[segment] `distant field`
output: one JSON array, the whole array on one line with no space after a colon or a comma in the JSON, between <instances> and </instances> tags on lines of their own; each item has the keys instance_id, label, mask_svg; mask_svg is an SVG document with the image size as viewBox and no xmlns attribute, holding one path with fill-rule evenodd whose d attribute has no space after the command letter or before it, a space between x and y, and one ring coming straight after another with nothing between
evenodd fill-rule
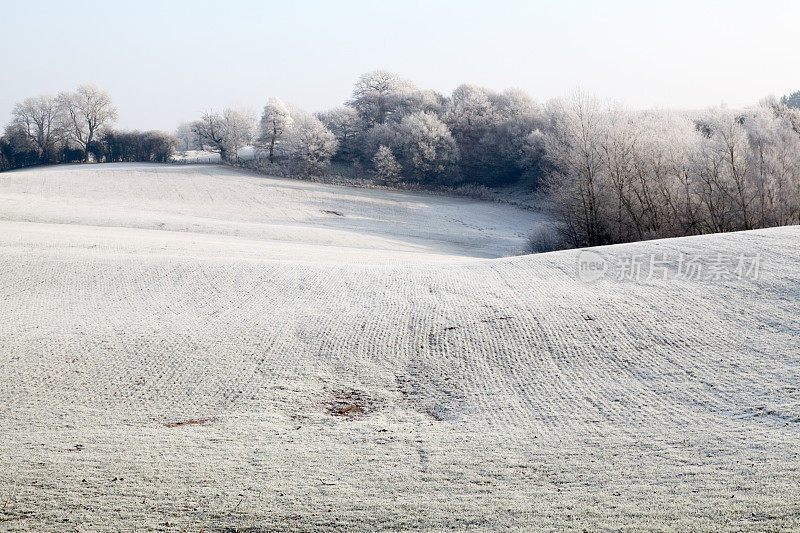
<instances>
[{"instance_id":1,"label":"distant field","mask_svg":"<svg viewBox=\"0 0 800 533\"><path fill-rule=\"evenodd\" d=\"M520 257L528 234L547 221L543 215L501 204L437 196L331 186L257 176L219 166L121 164L53 167L0 174L0 529L44 531L151 530L226 531L419 529L494 530L760 531L800 529L800 226L606 247L599 252L611 263L663 254L705 258L761 254L758 276L621 280L607 274L594 283L577 279L578 250Z\"/></svg>"},{"instance_id":2,"label":"distant field","mask_svg":"<svg viewBox=\"0 0 800 533\"><path fill-rule=\"evenodd\" d=\"M61 166L5 173L0 178L0 220L25 223L19 229L40 235L53 234L58 241L76 232L93 231L100 238L118 239L115 232L127 230L126 239L117 241L119 246L139 246L139 241L213 240L214 244L205 248L208 253L227 253L226 247L244 247L266 260L275 254L296 259L325 258L337 262L345 256L360 260L400 258L405 255L384 252L411 252L424 254L428 260L437 256L490 257L518 254L524 250L529 233L546 219L541 214L500 204L440 196L330 186L288 179L269 178L217 165L174 166L147 164L106 164L87 167ZM40 223L70 225L55 232ZM129 229L162 231L155 233L141 231L130 233ZM297 251L283 255L286 248Z\"/></svg>"}]
</instances>

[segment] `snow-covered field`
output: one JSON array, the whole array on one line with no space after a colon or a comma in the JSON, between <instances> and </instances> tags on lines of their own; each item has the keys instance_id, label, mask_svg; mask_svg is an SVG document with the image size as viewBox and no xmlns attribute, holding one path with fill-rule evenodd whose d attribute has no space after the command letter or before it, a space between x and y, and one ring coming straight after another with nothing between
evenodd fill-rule
<instances>
[{"instance_id":1,"label":"snow-covered field","mask_svg":"<svg viewBox=\"0 0 800 533\"><path fill-rule=\"evenodd\" d=\"M759 276L618 280L609 274L592 283L577 278L578 251L515 257L542 216L501 204L373 190L351 189L259 177L217 166L97 165L44 168L0 174L0 529L46 531L149 530L223 531L423 529L427 530L800 530L800 227L605 247L601 252L611 262L658 253L672 255L761 254Z\"/></svg>"},{"instance_id":2,"label":"snow-covered field","mask_svg":"<svg viewBox=\"0 0 800 533\"><path fill-rule=\"evenodd\" d=\"M205 150L187 150L185 151L177 151L173 156L173 160L178 163L221 163L220 154ZM255 156L255 151L253 147L246 147L238 150L238 156L240 160L252 160Z\"/></svg>"}]
</instances>

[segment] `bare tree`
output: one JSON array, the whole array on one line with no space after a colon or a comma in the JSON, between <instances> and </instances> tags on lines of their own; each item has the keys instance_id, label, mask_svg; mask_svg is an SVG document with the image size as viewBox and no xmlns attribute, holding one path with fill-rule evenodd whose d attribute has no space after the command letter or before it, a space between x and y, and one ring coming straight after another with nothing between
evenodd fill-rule
<instances>
[{"instance_id":1,"label":"bare tree","mask_svg":"<svg viewBox=\"0 0 800 533\"><path fill-rule=\"evenodd\" d=\"M54 97L47 95L42 95L36 97L26 98L23 102L16 104L12 112L12 125L18 128L36 145L42 161L47 162L55 155L55 146L62 136L58 116L58 104Z\"/></svg>"},{"instance_id":2,"label":"bare tree","mask_svg":"<svg viewBox=\"0 0 800 533\"><path fill-rule=\"evenodd\" d=\"M89 153L87 147L95 138L98 132L117 120L117 112L108 93L92 85L85 84L80 86L75 93L62 92L57 98L61 125L67 139L79 145L85 154L84 161L88 161Z\"/></svg>"}]
</instances>

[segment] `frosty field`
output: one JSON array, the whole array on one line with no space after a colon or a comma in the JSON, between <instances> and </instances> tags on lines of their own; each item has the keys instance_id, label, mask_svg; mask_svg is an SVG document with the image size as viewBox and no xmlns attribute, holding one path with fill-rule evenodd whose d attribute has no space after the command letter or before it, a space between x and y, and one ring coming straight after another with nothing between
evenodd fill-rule
<instances>
[{"instance_id":1,"label":"frosty field","mask_svg":"<svg viewBox=\"0 0 800 533\"><path fill-rule=\"evenodd\" d=\"M800 226L605 247L600 252L611 260L654 254L761 254L758 277L581 281L577 276L578 250L522 256L527 234L546 220L542 215L503 204L265 178L217 166L116 164L51 167L0 174L0 530L64 531L483 530L766 531L800 530Z\"/></svg>"}]
</instances>

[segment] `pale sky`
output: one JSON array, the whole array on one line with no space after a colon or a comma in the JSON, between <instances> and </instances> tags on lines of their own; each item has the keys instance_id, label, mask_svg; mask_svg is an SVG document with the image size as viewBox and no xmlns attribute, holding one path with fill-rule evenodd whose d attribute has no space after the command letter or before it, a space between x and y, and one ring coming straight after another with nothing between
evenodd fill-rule
<instances>
[{"instance_id":1,"label":"pale sky","mask_svg":"<svg viewBox=\"0 0 800 533\"><path fill-rule=\"evenodd\" d=\"M581 89L604 99L614 99L635 107L703 108L724 103L733 107L753 104L768 94L780 95L800 89L800 1L664 1L656 3L627 1L434 1L216 1L39 2L32 0L0 0L0 127L7 123L13 104L27 96L58 92L88 81L107 90L119 108L120 128L173 130L180 121L194 119L203 111L240 103L260 109L273 94L315 112L346 101L359 74L382 67L446 94L463 81L498 89L520 86L541 102Z\"/></svg>"}]
</instances>

